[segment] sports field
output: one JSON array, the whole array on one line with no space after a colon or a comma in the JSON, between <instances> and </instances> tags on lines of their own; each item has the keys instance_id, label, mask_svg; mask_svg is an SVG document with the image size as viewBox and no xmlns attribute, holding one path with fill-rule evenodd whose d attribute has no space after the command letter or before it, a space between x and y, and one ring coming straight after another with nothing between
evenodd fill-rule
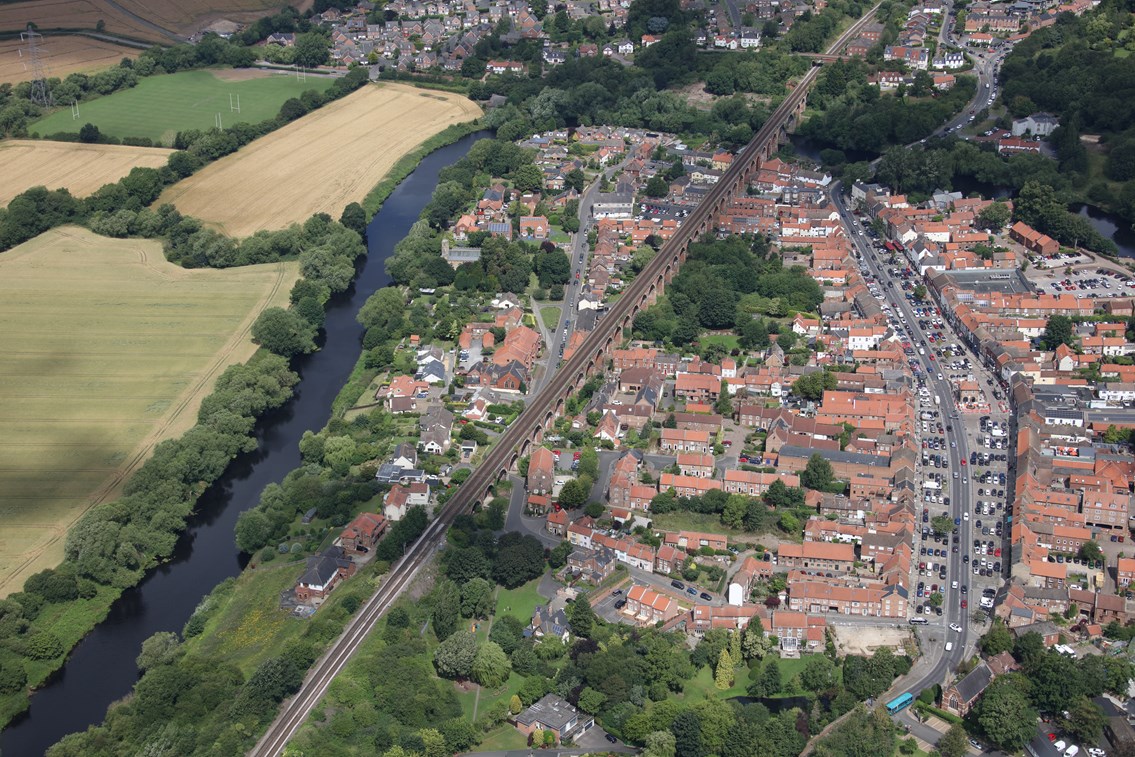
<instances>
[{"instance_id":1,"label":"sports field","mask_svg":"<svg viewBox=\"0 0 1135 757\"><path fill-rule=\"evenodd\" d=\"M67 529L90 505L115 497L121 484L160 440L180 434L194 424L199 404L225 366L248 358L255 349L248 334L252 323L265 306L284 304L299 271L293 262L225 270L183 269L165 262L159 241L105 239L77 226L53 230L0 255L0 597L19 589L27 575L59 562Z\"/></svg>"},{"instance_id":2,"label":"sports field","mask_svg":"<svg viewBox=\"0 0 1135 757\"><path fill-rule=\"evenodd\" d=\"M45 186L51 189L66 188L74 195L80 197L90 194L105 184L115 182L136 167L158 168L166 164L170 150L116 145L102 145L30 140L5 140L0 143L0 206L7 205L14 196L33 186Z\"/></svg>"},{"instance_id":3,"label":"sports field","mask_svg":"<svg viewBox=\"0 0 1135 757\"><path fill-rule=\"evenodd\" d=\"M369 85L294 122L209 165L197 173L165 190L157 203L173 203L182 213L206 220L231 236L242 237L261 229L278 229L306 219L318 211L338 217L346 203L362 200L401 156L452 124L474 120L482 114L480 107L463 96L390 83Z\"/></svg>"},{"instance_id":4,"label":"sports field","mask_svg":"<svg viewBox=\"0 0 1135 757\"><path fill-rule=\"evenodd\" d=\"M239 122L255 123L276 116L283 102L310 89L324 91L334 81L326 77L307 76L306 81L297 81L294 75L254 70L217 69L188 71L144 78L135 87L79 104L80 119L73 119L70 107L64 107L30 125L28 131L42 135L60 132L76 132L82 124L91 123L107 134L118 137L148 137L169 147L178 130L213 128L218 113L223 127ZM234 112L239 98L240 113Z\"/></svg>"},{"instance_id":5,"label":"sports field","mask_svg":"<svg viewBox=\"0 0 1135 757\"><path fill-rule=\"evenodd\" d=\"M138 49L76 35L46 36L41 45L41 57L49 76L63 78L72 73L91 73L114 66L125 57L136 58L142 51ZM30 80L32 76L28 60L22 50L23 44L17 39L0 41L0 83L16 83Z\"/></svg>"}]
</instances>

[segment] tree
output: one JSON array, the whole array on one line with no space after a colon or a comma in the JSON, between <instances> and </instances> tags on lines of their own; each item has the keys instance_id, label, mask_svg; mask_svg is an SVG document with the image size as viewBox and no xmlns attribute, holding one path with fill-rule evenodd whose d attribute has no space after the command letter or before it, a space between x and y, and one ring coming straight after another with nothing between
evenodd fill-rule
<instances>
[{"instance_id":1,"label":"tree","mask_svg":"<svg viewBox=\"0 0 1135 757\"><path fill-rule=\"evenodd\" d=\"M655 198L663 198L669 193L669 187L664 177L660 174L657 174L648 180L645 189L645 193L648 197Z\"/></svg>"},{"instance_id":2,"label":"tree","mask_svg":"<svg viewBox=\"0 0 1135 757\"><path fill-rule=\"evenodd\" d=\"M578 475L581 477L585 477L593 481L599 480L598 454L594 448L590 447L584 447L580 452Z\"/></svg>"},{"instance_id":3,"label":"tree","mask_svg":"<svg viewBox=\"0 0 1135 757\"><path fill-rule=\"evenodd\" d=\"M1095 743L1102 732L1105 722L1105 717L1102 709L1094 702L1084 695L1075 699L1067 708L1070 717L1064 719L1064 728L1070 735L1083 743Z\"/></svg>"},{"instance_id":4,"label":"tree","mask_svg":"<svg viewBox=\"0 0 1135 757\"><path fill-rule=\"evenodd\" d=\"M1002 229L1009 221L1011 217L1011 213L1008 207L1002 202L995 201L978 213L977 219L978 225L986 229L994 231Z\"/></svg>"},{"instance_id":5,"label":"tree","mask_svg":"<svg viewBox=\"0 0 1135 757\"><path fill-rule=\"evenodd\" d=\"M493 607L493 585L484 578L477 577L464 584L461 588L461 612L465 617L474 618L487 618Z\"/></svg>"},{"instance_id":6,"label":"tree","mask_svg":"<svg viewBox=\"0 0 1135 757\"><path fill-rule=\"evenodd\" d=\"M350 202L344 209L339 220L340 224L358 233L360 237L366 235L367 217L366 211L359 202Z\"/></svg>"},{"instance_id":7,"label":"tree","mask_svg":"<svg viewBox=\"0 0 1135 757\"><path fill-rule=\"evenodd\" d=\"M771 642L766 635L760 615L754 615L742 635L741 646L744 659L763 659L771 647Z\"/></svg>"},{"instance_id":8,"label":"tree","mask_svg":"<svg viewBox=\"0 0 1135 757\"><path fill-rule=\"evenodd\" d=\"M734 662L728 647L721 649L716 665L715 676L715 687L720 690L726 690L733 686L734 678Z\"/></svg>"},{"instance_id":9,"label":"tree","mask_svg":"<svg viewBox=\"0 0 1135 757\"><path fill-rule=\"evenodd\" d=\"M927 294L927 290L924 284L917 284L914 288L912 293L917 300L922 301L926 300Z\"/></svg>"},{"instance_id":10,"label":"tree","mask_svg":"<svg viewBox=\"0 0 1135 757\"><path fill-rule=\"evenodd\" d=\"M1055 314L1048 317L1045 329L1040 340L1041 348L1047 350L1054 350L1061 345L1073 346L1075 342L1072 321L1067 315Z\"/></svg>"},{"instance_id":11,"label":"tree","mask_svg":"<svg viewBox=\"0 0 1135 757\"><path fill-rule=\"evenodd\" d=\"M759 698L772 696L780 692L782 685L778 660L774 657L765 664L749 687L748 692L751 696Z\"/></svg>"},{"instance_id":12,"label":"tree","mask_svg":"<svg viewBox=\"0 0 1135 757\"><path fill-rule=\"evenodd\" d=\"M527 163L514 170L512 174L512 179L516 189L522 192L529 192L536 191L542 188L543 184L543 175L539 168L535 164Z\"/></svg>"},{"instance_id":13,"label":"tree","mask_svg":"<svg viewBox=\"0 0 1135 757\"><path fill-rule=\"evenodd\" d=\"M545 559L542 545L534 536L510 532L503 535L498 542L497 553L493 566L493 580L507 588L514 588L541 575L545 569Z\"/></svg>"},{"instance_id":14,"label":"tree","mask_svg":"<svg viewBox=\"0 0 1135 757\"><path fill-rule=\"evenodd\" d=\"M670 731L673 735L675 740L675 757L703 757L700 719L696 713L690 710L684 710L676 715L670 726Z\"/></svg>"},{"instance_id":15,"label":"tree","mask_svg":"<svg viewBox=\"0 0 1135 757\"><path fill-rule=\"evenodd\" d=\"M976 705L976 720L993 746L1011 752L1016 752L1031 738L1035 731L1037 715L1024 692L1025 682L1020 675L1010 674L994 679Z\"/></svg>"},{"instance_id":16,"label":"tree","mask_svg":"<svg viewBox=\"0 0 1135 757\"><path fill-rule=\"evenodd\" d=\"M1012 651L1013 657L1019 662L1023 664L1028 664L1033 662L1045 654L1045 646L1043 638L1040 634L1034 631L1030 631L1021 635L1015 639Z\"/></svg>"},{"instance_id":17,"label":"tree","mask_svg":"<svg viewBox=\"0 0 1135 757\"><path fill-rule=\"evenodd\" d=\"M451 581L441 581L433 593L433 604L431 618L434 633L439 640L444 640L455 632L459 618L460 606L460 593L458 587Z\"/></svg>"},{"instance_id":18,"label":"tree","mask_svg":"<svg viewBox=\"0 0 1135 757\"><path fill-rule=\"evenodd\" d=\"M252 325L252 340L274 353L287 358L312 352L316 347L314 340L316 330L314 326L295 312L278 307L272 307L264 310Z\"/></svg>"},{"instance_id":19,"label":"tree","mask_svg":"<svg viewBox=\"0 0 1135 757\"><path fill-rule=\"evenodd\" d=\"M946 535L951 533L955 526L954 519L947 514L935 516L931 521L931 525L933 529L938 536Z\"/></svg>"},{"instance_id":20,"label":"tree","mask_svg":"<svg viewBox=\"0 0 1135 757\"><path fill-rule=\"evenodd\" d=\"M329 58L330 42L327 38L317 32L310 32L296 35L294 46L294 61L297 65L309 68L317 67L327 62Z\"/></svg>"},{"instance_id":21,"label":"tree","mask_svg":"<svg viewBox=\"0 0 1135 757\"><path fill-rule=\"evenodd\" d=\"M101 138L101 134L99 128L95 125L91 123L86 123L79 129L79 141L85 143L98 143Z\"/></svg>"},{"instance_id":22,"label":"tree","mask_svg":"<svg viewBox=\"0 0 1135 757\"><path fill-rule=\"evenodd\" d=\"M800 674L801 684L807 691L820 692L826 691L835 685L837 679L835 663L825 655L818 654L810 656Z\"/></svg>"},{"instance_id":23,"label":"tree","mask_svg":"<svg viewBox=\"0 0 1135 757\"><path fill-rule=\"evenodd\" d=\"M248 696L262 701L278 702L298 690L303 680L304 670L290 657L278 656L269 658L262 663L245 684L245 691ZM158 672L176 670L177 666L163 666L150 673L147 677L151 676ZM141 692L136 690L135 697L139 698Z\"/></svg>"},{"instance_id":24,"label":"tree","mask_svg":"<svg viewBox=\"0 0 1135 757\"><path fill-rule=\"evenodd\" d=\"M641 753L643 757L675 757L676 746L674 735L668 731L654 731L647 735L644 742L645 746Z\"/></svg>"},{"instance_id":25,"label":"tree","mask_svg":"<svg viewBox=\"0 0 1135 757\"><path fill-rule=\"evenodd\" d=\"M509 701L509 712L514 715L519 714L523 708L523 704L518 694L514 694Z\"/></svg>"},{"instance_id":26,"label":"tree","mask_svg":"<svg viewBox=\"0 0 1135 757\"><path fill-rule=\"evenodd\" d=\"M568 620L571 631L576 637L589 638L592 633L597 619L590 603L585 596L580 595L568 606Z\"/></svg>"},{"instance_id":27,"label":"tree","mask_svg":"<svg viewBox=\"0 0 1135 757\"><path fill-rule=\"evenodd\" d=\"M590 493L590 483L578 478L566 482L561 489L559 497L559 503L564 507L570 509L578 508L584 505L588 500Z\"/></svg>"},{"instance_id":28,"label":"tree","mask_svg":"<svg viewBox=\"0 0 1135 757\"><path fill-rule=\"evenodd\" d=\"M511 664L507 656L499 645L489 640L476 651L471 670L473 679L483 686L492 689L501 686L509 677L511 673Z\"/></svg>"},{"instance_id":29,"label":"tree","mask_svg":"<svg viewBox=\"0 0 1135 757\"><path fill-rule=\"evenodd\" d=\"M991 657L1014 648L1014 638L1012 634L1000 618L996 618L993 622L989 631L979 639L979 646L984 654Z\"/></svg>"},{"instance_id":30,"label":"tree","mask_svg":"<svg viewBox=\"0 0 1135 757\"><path fill-rule=\"evenodd\" d=\"M0 692L13 693L23 690L26 686L27 682L27 674L23 664L17 661L9 661L0 665Z\"/></svg>"},{"instance_id":31,"label":"tree","mask_svg":"<svg viewBox=\"0 0 1135 757\"><path fill-rule=\"evenodd\" d=\"M476 578L486 578L491 575L492 566L482 550L473 546L452 550L446 550L447 558L445 568L446 575L458 584L462 585Z\"/></svg>"},{"instance_id":32,"label":"tree","mask_svg":"<svg viewBox=\"0 0 1135 757\"><path fill-rule=\"evenodd\" d=\"M1102 562L1104 558L1103 553L1098 543L1094 540L1090 540L1081 545L1078 554L1079 558L1090 563Z\"/></svg>"},{"instance_id":33,"label":"tree","mask_svg":"<svg viewBox=\"0 0 1135 757\"><path fill-rule=\"evenodd\" d=\"M939 740L937 744L937 749L941 757L962 757L968 752L968 740L965 730L962 725L955 723L949 729Z\"/></svg>"},{"instance_id":34,"label":"tree","mask_svg":"<svg viewBox=\"0 0 1135 757\"><path fill-rule=\"evenodd\" d=\"M32 660L49 660L63 655L66 651L61 641L55 634L48 631L41 631L29 637L25 646L25 655Z\"/></svg>"},{"instance_id":35,"label":"tree","mask_svg":"<svg viewBox=\"0 0 1135 757\"><path fill-rule=\"evenodd\" d=\"M144 641L140 653L136 659L136 663L140 670L145 671L157 666L167 664L175 661L181 656L180 641L178 635L172 632L156 632Z\"/></svg>"},{"instance_id":36,"label":"tree","mask_svg":"<svg viewBox=\"0 0 1135 757\"><path fill-rule=\"evenodd\" d=\"M434 653L434 665L438 675L445 678L460 679L469 677L473 670L474 661L478 652L476 637L470 631L460 630L455 632L439 644ZM495 648L500 652L500 647L494 643Z\"/></svg>"},{"instance_id":37,"label":"tree","mask_svg":"<svg viewBox=\"0 0 1135 757\"><path fill-rule=\"evenodd\" d=\"M804 487L815 490L827 490L834 481L834 473L831 463L818 453L813 453L810 457L803 472L801 473L800 480Z\"/></svg>"},{"instance_id":38,"label":"tree","mask_svg":"<svg viewBox=\"0 0 1135 757\"><path fill-rule=\"evenodd\" d=\"M586 687L579 693L578 705L581 710L592 715L597 714L607 698L605 694L590 687Z\"/></svg>"},{"instance_id":39,"label":"tree","mask_svg":"<svg viewBox=\"0 0 1135 757\"><path fill-rule=\"evenodd\" d=\"M814 401L824 398L824 389L834 389L840 380L830 371L812 371L792 382L792 394Z\"/></svg>"}]
</instances>

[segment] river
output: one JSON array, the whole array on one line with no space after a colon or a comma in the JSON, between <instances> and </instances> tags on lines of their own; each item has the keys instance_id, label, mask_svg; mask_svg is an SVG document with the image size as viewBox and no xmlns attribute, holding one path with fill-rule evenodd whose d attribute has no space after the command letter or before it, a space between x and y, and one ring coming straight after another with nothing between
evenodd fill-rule
<instances>
[{"instance_id":1,"label":"river","mask_svg":"<svg viewBox=\"0 0 1135 757\"><path fill-rule=\"evenodd\" d=\"M417 169L396 188L368 227L368 256L362 260L353 288L333 300L327 312L324 341L319 352L296 360L293 367L302 377L294 396L285 406L261 418L257 426L258 450L235 461L218 482L201 497L197 510L168 562L152 571L113 605L108 617L77 646L59 673L32 697L30 709L0 734L0 752L6 755L39 755L63 736L103 721L108 705L129 693L139 674L134 661L144 640L158 631L180 631L203 596L224 579L239 574L245 563L234 544L233 528L240 512L257 503L266 484L279 481L300 463L298 444L304 430L320 430L328 420L332 401L346 381L359 355L363 330L354 317L370 294L389 283L384 264L430 198L440 170L463 156L476 140L491 135L483 130L426 156Z\"/></svg>"},{"instance_id":2,"label":"river","mask_svg":"<svg viewBox=\"0 0 1135 757\"><path fill-rule=\"evenodd\" d=\"M1074 205L1069 209L1087 219L1095 230L1116 244L1119 256L1127 258L1135 258L1135 231L1127 221L1117 216L1090 205Z\"/></svg>"}]
</instances>

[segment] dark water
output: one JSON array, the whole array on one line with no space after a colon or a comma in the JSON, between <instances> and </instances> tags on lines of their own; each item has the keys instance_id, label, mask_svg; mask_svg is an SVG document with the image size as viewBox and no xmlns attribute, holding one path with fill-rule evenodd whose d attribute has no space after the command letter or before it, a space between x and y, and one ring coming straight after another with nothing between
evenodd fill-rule
<instances>
[{"instance_id":1,"label":"dark water","mask_svg":"<svg viewBox=\"0 0 1135 757\"><path fill-rule=\"evenodd\" d=\"M1135 231L1127 221L1117 216L1090 205L1073 205L1070 209L1087 219L1094 228L1105 237L1113 241L1117 246L1119 256L1135 259Z\"/></svg>"},{"instance_id":2,"label":"dark water","mask_svg":"<svg viewBox=\"0 0 1135 757\"><path fill-rule=\"evenodd\" d=\"M152 571L137 587L129 590L114 604L107 619L78 645L58 675L32 697L30 710L0 735L0 750L7 757L39 755L65 735L103 721L108 705L129 693L139 674L134 661L144 640L158 631L180 631L202 597L221 581L240 572L244 564L234 544L233 530L238 514L256 503L265 485L279 481L301 462L297 445L305 429L319 430L328 420L331 403L356 363L363 333L354 316L370 294L389 283L383 263L414 222L436 187L438 171L462 157L476 140L490 134L482 131L431 154L393 193L368 227L368 255L362 262L354 287L334 300L327 313L325 342L318 353L301 359L294 367L303 377L291 402L259 420L257 451L234 462L221 480L202 496L198 512L179 541L170 562Z\"/></svg>"},{"instance_id":3,"label":"dark water","mask_svg":"<svg viewBox=\"0 0 1135 757\"><path fill-rule=\"evenodd\" d=\"M791 144L797 154L821 164L820 152L825 149L834 149L827 145L816 142L809 138L794 134L790 134L789 139ZM847 162L871 161L878 157L878 154L855 150L844 150Z\"/></svg>"}]
</instances>

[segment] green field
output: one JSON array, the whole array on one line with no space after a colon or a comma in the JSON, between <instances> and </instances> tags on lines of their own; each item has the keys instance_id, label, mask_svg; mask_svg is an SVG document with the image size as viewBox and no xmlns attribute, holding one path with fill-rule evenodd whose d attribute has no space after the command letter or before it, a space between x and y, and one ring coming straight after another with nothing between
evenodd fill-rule
<instances>
[{"instance_id":1,"label":"green field","mask_svg":"<svg viewBox=\"0 0 1135 757\"><path fill-rule=\"evenodd\" d=\"M540 595L537 590L540 579L536 579L512 590L498 589L495 613L498 617L505 614L513 615L525 623L530 622L536 608L547 604L548 600Z\"/></svg>"},{"instance_id":2,"label":"green field","mask_svg":"<svg viewBox=\"0 0 1135 757\"><path fill-rule=\"evenodd\" d=\"M219 112L222 126L227 127L239 122L256 123L276 116L282 103L306 90L325 91L334 79L314 76L302 82L288 75L247 70L220 69L191 71L142 78L135 87L79 104L80 119L73 119L70 107L64 107L32 124L28 131L42 135L63 132L77 132L81 125L92 122L102 133L117 137L147 137L170 147L178 130L208 129L214 126ZM230 110L230 94L234 105L239 95L240 113Z\"/></svg>"}]
</instances>

